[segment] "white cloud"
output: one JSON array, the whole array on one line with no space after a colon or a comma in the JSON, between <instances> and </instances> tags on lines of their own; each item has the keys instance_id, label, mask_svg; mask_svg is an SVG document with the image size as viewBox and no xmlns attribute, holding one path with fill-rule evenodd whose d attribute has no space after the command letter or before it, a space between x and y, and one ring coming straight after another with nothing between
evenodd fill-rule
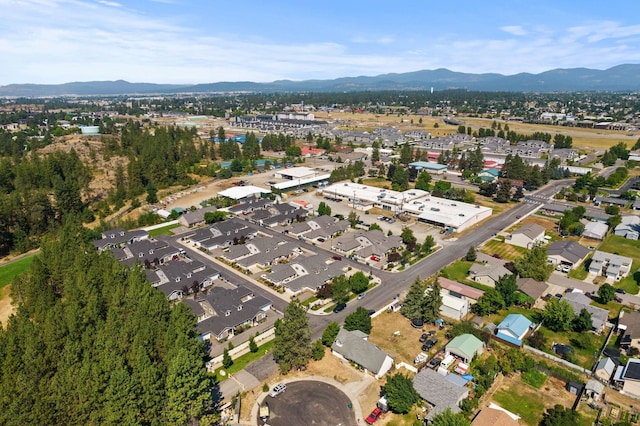
<instances>
[{"instance_id":1,"label":"white cloud","mask_svg":"<svg viewBox=\"0 0 640 426\"><path fill-rule=\"evenodd\" d=\"M0 84L19 83L57 83L76 81L123 79L136 82L193 83L248 80L265 82L280 79L330 78L443 68L466 72L496 72L512 74L524 71L539 72L554 68L583 66L601 68L621 63L640 62L640 52L636 38L640 35L640 26L624 26L616 22L584 23L567 28L505 26L500 30L518 37L500 38L479 38L452 33L412 31L410 40L399 35L354 35L348 42L325 42L320 34L314 42L300 42L288 36L282 43L268 40L259 33L239 31L233 34L199 33L186 18L179 16L158 18L109 0L34 0L24 1L0 0L3 15L0 56L12 59L0 69ZM174 0L151 0L165 3Z\"/></svg>"},{"instance_id":2,"label":"white cloud","mask_svg":"<svg viewBox=\"0 0 640 426\"><path fill-rule=\"evenodd\" d=\"M116 2L104 0L98 0L98 4L99 3L106 6L113 7L122 7L122 4Z\"/></svg>"},{"instance_id":3,"label":"white cloud","mask_svg":"<svg viewBox=\"0 0 640 426\"><path fill-rule=\"evenodd\" d=\"M517 36L524 36L528 34L528 33L522 26L516 25L514 26L506 26L500 27L501 30L510 34Z\"/></svg>"}]
</instances>

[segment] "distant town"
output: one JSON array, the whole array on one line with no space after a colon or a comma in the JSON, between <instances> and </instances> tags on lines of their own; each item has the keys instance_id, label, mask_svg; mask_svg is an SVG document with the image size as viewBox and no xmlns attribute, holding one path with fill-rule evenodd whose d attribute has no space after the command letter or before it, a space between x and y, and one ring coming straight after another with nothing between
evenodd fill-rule
<instances>
[{"instance_id":1,"label":"distant town","mask_svg":"<svg viewBox=\"0 0 640 426\"><path fill-rule=\"evenodd\" d=\"M496 93L452 91L259 94L255 93L0 99L0 322L0 357L5 359L0 395L30 370L19 361L39 349L50 361L58 349L66 354L38 379L40 389L56 386L55 395L90 393L88 406L101 407L93 416L70 402L67 411L38 402L43 396L26 385L18 391L17 401L35 400L34 414L101 423L129 410L152 424L284 425L288 419L324 419L322 424L457 425L631 425L640 423L640 196L640 103L637 94L597 93ZM102 380L85 371L94 359L67 352L74 342L89 342L92 333L118 348L113 362L120 376L104 371L110 382L143 383L131 409L115 407L117 385L98 393ZM13 407L0 417L0 424L36 423ZM149 391L150 370L138 371L146 363L161 365L153 374L167 389ZM89 392L64 381L75 372L86 372ZM45 314L58 311L65 324L57 339L52 337L56 321ZM163 410L147 404L147 393L170 404ZM179 377L187 377L197 390L180 392ZM102 290L98 271L104 271L112 293ZM86 273L86 286L65 277L64 270L79 278ZM139 300L146 313L124 302Z\"/></svg>"}]
</instances>

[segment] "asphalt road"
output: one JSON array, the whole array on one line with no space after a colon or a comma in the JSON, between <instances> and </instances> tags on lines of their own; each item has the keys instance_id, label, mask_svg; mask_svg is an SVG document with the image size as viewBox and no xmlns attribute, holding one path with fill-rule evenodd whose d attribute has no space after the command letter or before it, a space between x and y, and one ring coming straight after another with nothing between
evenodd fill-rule
<instances>
[{"instance_id":1,"label":"asphalt road","mask_svg":"<svg viewBox=\"0 0 640 426\"><path fill-rule=\"evenodd\" d=\"M490 219L481 228L467 234L454 241L449 242L441 249L420 262L401 272L393 273L385 271L373 271L381 280L381 284L368 292L362 300L354 300L341 312L337 314L321 315L309 314L309 320L313 333L313 339L319 338L330 321L342 322L347 315L361 306L365 308L378 310L392 302L399 295L403 295L417 277L426 278L432 276L451 263L463 257L471 246L477 247L494 235L516 222L519 216L524 216L534 211L541 204L549 200L560 188L571 185L574 180L566 179L552 182L539 190L527 194L527 199L507 211ZM275 297L262 286L258 286L248 280L241 274L234 271L224 270L222 275L233 283L241 284L254 289L255 293L273 300L275 308L281 311L285 309L287 302L281 298ZM330 251L299 240L302 247L308 250L331 257L336 253ZM190 257L206 263L211 262L198 251L187 247ZM344 257L341 261L347 266L351 266L355 269L362 269L363 265ZM262 231L274 235L281 233L268 228L262 228ZM177 236L169 238L175 241L181 237Z\"/></svg>"},{"instance_id":2,"label":"asphalt road","mask_svg":"<svg viewBox=\"0 0 640 426\"><path fill-rule=\"evenodd\" d=\"M369 291L364 299L350 302L346 309L338 314L333 314L326 316L311 316L310 323L314 332L312 337L317 338L321 336L322 331L330 321L341 322L350 313L356 310L358 306L377 310L391 303L396 296L406 292L416 277L426 278L432 276L451 263L465 256L470 246L477 246L517 221L517 216L524 216L533 211L542 203L544 198L552 197L562 187L567 186L574 181L570 179L553 181L547 186L528 195L532 202L522 202L511 209L491 219L483 227L465 235L454 242L448 244L440 250L406 270L398 273L392 273L384 271L377 272L376 275L381 278L382 284Z\"/></svg>"}]
</instances>

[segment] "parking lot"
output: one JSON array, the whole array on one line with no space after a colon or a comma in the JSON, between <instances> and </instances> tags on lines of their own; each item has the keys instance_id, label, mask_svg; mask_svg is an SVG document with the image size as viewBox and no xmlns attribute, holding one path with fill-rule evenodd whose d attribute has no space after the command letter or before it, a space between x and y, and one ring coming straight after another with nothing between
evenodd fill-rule
<instances>
[{"instance_id":1,"label":"parking lot","mask_svg":"<svg viewBox=\"0 0 640 426\"><path fill-rule=\"evenodd\" d=\"M330 193L319 194L319 189L313 188L309 188L309 192L296 193L292 192L285 195L285 201L301 200L312 204L315 211L317 210L319 203L323 202L331 208L331 215L341 215L346 218L350 213L355 211L362 222L360 228L367 229L369 225L376 223L380 226L385 234L390 230L395 235L400 235L404 227L410 227L420 244L425 239L427 235L432 235L438 244L442 244L441 238L440 229L422 222L417 222L412 216L408 222L404 222L398 219L387 220L393 218L393 213L389 211L382 211L378 209L373 209L377 213L370 213L350 207L347 200L334 201L335 197L332 197Z\"/></svg>"}]
</instances>

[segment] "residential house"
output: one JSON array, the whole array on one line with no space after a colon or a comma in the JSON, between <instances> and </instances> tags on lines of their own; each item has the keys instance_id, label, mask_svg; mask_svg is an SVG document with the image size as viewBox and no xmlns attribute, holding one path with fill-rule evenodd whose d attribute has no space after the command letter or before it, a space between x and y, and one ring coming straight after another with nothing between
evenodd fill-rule
<instances>
[{"instance_id":1,"label":"residential house","mask_svg":"<svg viewBox=\"0 0 640 426\"><path fill-rule=\"evenodd\" d=\"M197 230L190 234L185 235L186 240L198 248L210 251L219 248L225 248L243 241L254 238L258 234L258 230L252 225L245 221L235 218L231 218L221 222L216 223L206 228Z\"/></svg>"},{"instance_id":2,"label":"residential house","mask_svg":"<svg viewBox=\"0 0 640 426\"><path fill-rule=\"evenodd\" d=\"M599 379L606 383L610 381L617 367L617 363L610 357L606 357L599 360L594 370L594 375Z\"/></svg>"},{"instance_id":3,"label":"residential house","mask_svg":"<svg viewBox=\"0 0 640 426\"><path fill-rule=\"evenodd\" d=\"M585 228L582 234L583 237L592 239L597 240L604 240L608 232L609 228L607 224L593 221L586 222Z\"/></svg>"},{"instance_id":4,"label":"residential house","mask_svg":"<svg viewBox=\"0 0 640 426\"><path fill-rule=\"evenodd\" d=\"M580 291L573 291L565 294L562 299L568 302L573 309L575 316L579 315L582 309L586 309L591 314L592 322L592 330L598 333L602 332L608 321L609 310L599 308L591 305L591 299Z\"/></svg>"},{"instance_id":5,"label":"residential house","mask_svg":"<svg viewBox=\"0 0 640 426\"><path fill-rule=\"evenodd\" d=\"M237 215L245 216L253 212L267 208L274 203L272 199L264 198L251 197L246 199L245 199L240 203L230 207L228 209L230 213Z\"/></svg>"},{"instance_id":6,"label":"residential house","mask_svg":"<svg viewBox=\"0 0 640 426\"><path fill-rule=\"evenodd\" d=\"M625 208L629 201L622 198L608 197L597 195L593 201L595 206L606 205L612 205L617 206L621 208Z\"/></svg>"},{"instance_id":7,"label":"residential house","mask_svg":"<svg viewBox=\"0 0 640 426\"><path fill-rule=\"evenodd\" d=\"M413 387L422 399L428 403L432 408L426 418L430 419L449 408L454 413L462 412L458 405L469 395L469 389L465 386L461 386L448 380L442 375L431 369L427 368L419 372L413 379Z\"/></svg>"},{"instance_id":8,"label":"residential house","mask_svg":"<svg viewBox=\"0 0 640 426\"><path fill-rule=\"evenodd\" d=\"M555 265L565 265L573 268L583 261L586 256L591 252L588 249L573 241L567 240L563 240L554 242L547 247L547 254L549 262Z\"/></svg>"},{"instance_id":9,"label":"residential house","mask_svg":"<svg viewBox=\"0 0 640 426\"><path fill-rule=\"evenodd\" d=\"M365 260L373 256L383 258L392 251L402 247L402 240L400 236L388 236L379 230L373 230L369 231L359 231L347 233L336 238L332 245L332 249L345 255L352 256L356 259Z\"/></svg>"},{"instance_id":10,"label":"residential house","mask_svg":"<svg viewBox=\"0 0 640 426\"><path fill-rule=\"evenodd\" d=\"M98 250L102 251L108 248L118 247L140 241L148 239L149 235L147 231L141 230L126 231L121 228L114 228L114 229L103 231L101 235L101 239L93 241L93 244Z\"/></svg>"},{"instance_id":11,"label":"residential house","mask_svg":"<svg viewBox=\"0 0 640 426\"><path fill-rule=\"evenodd\" d=\"M331 348L333 354L338 357L354 363L373 375L377 379L381 378L385 374L393 367L393 360L391 356L367 340L367 335L359 330L349 331L341 328Z\"/></svg>"},{"instance_id":12,"label":"residential house","mask_svg":"<svg viewBox=\"0 0 640 426\"><path fill-rule=\"evenodd\" d=\"M465 363L470 363L475 356L482 354L484 347L484 343L472 334L464 334L456 337L449 342L445 347L446 355L452 354L460 359Z\"/></svg>"},{"instance_id":13,"label":"residential house","mask_svg":"<svg viewBox=\"0 0 640 426\"><path fill-rule=\"evenodd\" d=\"M627 312L621 311L618 321L618 331L621 332L620 347L628 351L632 348L634 348L640 352L640 312L635 311Z\"/></svg>"},{"instance_id":14,"label":"residential house","mask_svg":"<svg viewBox=\"0 0 640 426\"><path fill-rule=\"evenodd\" d=\"M634 358L629 358L627 363L622 374L621 379L623 382L623 387L621 393L629 395L633 397L640 398L640 359Z\"/></svg>"},{"instance_id":15,"label":"residential house","mask_svg":"<svg viewBox=\"0 0 640 426\"><path fill-rule=\"evenodd\" d=\"M499 177L500 173L500 171L494 168L488 168L480 171L477 175L480 179L484 182L492 183L497 181Z\"/></svg>"},{"instance_id":16,"label":"residential house","mask_svg":"<svg viewBox=\"0 0 640 426\"><path fill-rule=\"evenodd\" d=\"M186 227L192 227L204 224L205 222L205 213L216 211L218 209L214 206L207 206L191 211L186 212L178 218L178 222L182 225Z\"/></svg>"},{"instance_id":17,"label":"residential house","mask_svg":"<svg viewBox=\"0 0 640 426\"><path fill-rule=\"evenodd\" d=\"M469 270L469 278L474 281L490 287L494 287L499 279L503 276L512 274L513 273L504 267L505 262L504 260L495 258L491 256L488 256L482 253L478 253L476 262L481 262L472 264Z\"/></svg>"},{"instance_id":18,"label":"residential house","mask_svg":"<svg viewBox=\"0 0 640 426\"><path fill-rule=\"evenodd\" d=\"M632 264L632 259L628 257L618 255L604 252L597 250L594 253L589 266L589 272L594 273L598 275L602 275L615 280L619 280L627 276L630 272Z\"/></svg>"},{"instance_id":19,"label":"residential house","mask_svg":"<svg viewBox=\"0 0 640 426\"><path fill-rule=\"evenodd\" d=\"M523 225L505 238L505 242L509 244L529 249L544 242L545 228L535 223Z\"/></svg>"},{"instance_id":20,"label":"residential house","mask_svg":"<svg viewBox=\"0 0 640 426\"><path fill-rule=\"evenodd\" d=\"M605 388L603 384L593 379L589 379L585 386L585 394L588 398L592 398L595 401L599 401L601 396L602 396Z\"/></svg>"},{"instance_id":21,"label":"residential house","mask_svg":"<svg viewBox=\"0 0 640 426\"><path fill-rule=\"evenodd\" d=\"M510 314L496 327L496 335L495 337L509 344L521 347L525 338L526 338L532 327L533 323L523 315L519 314Z\"/></svg>"},{"instance_id":22,"label":"residential house","mask_svg":"<svg viewBox=\"0 0 640 426\"><path fill-rule=\"evenodd\" d=\"M195 300L201 307L205 314L194 312L199 318L203 318L197 325L203 340L209 340L213 337L219 342L233 336L244 328L254 326L266 320L267 312L272 308L272 302L267 298L254 294L253 291L240 285L236 288L230 289L219 287L213 287L207 295L199 297Z\"/></svg>"},{"instance_id":23,"label":"residential house","mask_svg":"<svg viewBox=\"0 0 640 426\"><path fill-rule=\"evenodd\" d=\"M517 278L516 283L517 281L518 290L528 296L535 301L536 301L540 298L547 292L548 286L546 283L537 281L531 278Z\"/></svg>"},{"instance_id":24,"label":"residential house","mask_svg":"<svg viewBox=\"0 0 640 426\"><path fill-rule=\"evenodd\" d=\"M447 293L441 293L442 302L440 308L440 315L459 321L463 319L468 315L470 308L469 302L464 299L452 296Z\"/></svg>"},{"instance_id":25,"label":"residential house","mask_svg":"<svg viewBox=\"0 0 640 426\"><path fill-rule=\"evenodd\" d=\"M471 424L473 426L518 426L521 424L518 422L519 416L509 412L496 405L491 402L490 406L483 408L474 418Z\"/></svg>"},{"instance_id":26,"label":"residential house","mask_svg":"<svg viewBox=\"0 0 640 426\"><path fill-rule=\"evenodd\" d=\"M636 215L621 216L621 223L614 228L614 234L632 240L638 240L640 237L640 217Z\"/></svg>"},{"instance_id":27,"label":"residential house","mask_svg":"<svg viewBox=\"0 0 640 426\"><path fill-rule=\"evenodd\" d=\"M480 297L484 294L484 291L475 288L443 277L438 277L438 283L442 290L442 294L447 294L452 297L464 300L470 305L475 304Z\"/></svg>"},{"instance_id":28,"label":"residential house","mask_svg":"<svg viewBox=\"0 0 640 426\"><path fill-rule=\"evenodd\" d=\"M261 275L262 279L276 286L283 286L295 294L306 289L315 291L336 277L344 273L342 262L327 262L326 257L319 255L314 255L310 256L299 256L291 261L287 264L278 264L273 266L270 273Z\"/></svg>"}]
</instances>

